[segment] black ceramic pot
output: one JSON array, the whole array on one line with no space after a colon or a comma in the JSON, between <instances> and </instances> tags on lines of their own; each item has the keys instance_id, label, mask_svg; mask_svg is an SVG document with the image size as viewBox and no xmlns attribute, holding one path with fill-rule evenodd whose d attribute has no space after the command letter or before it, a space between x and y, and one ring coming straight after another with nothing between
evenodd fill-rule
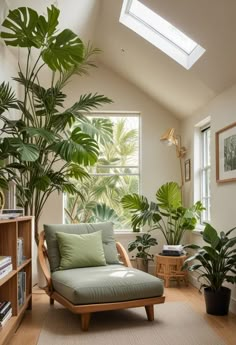
<instances>
[{"instance_id":1,"label":"black ceramic pot","mask_svg":"<svg viewBox=\"0 0 236 345\"><path fill-rule=\"evenodd\" d=\"M218 290L217 291L213 291L210 287L204 289L204 294L206 306L206 311L208 314L217 315L227 315L229 310L229 306L230 300L231 291L230 289L226 287L222 287Z\"/></svg>"}]
</instances>

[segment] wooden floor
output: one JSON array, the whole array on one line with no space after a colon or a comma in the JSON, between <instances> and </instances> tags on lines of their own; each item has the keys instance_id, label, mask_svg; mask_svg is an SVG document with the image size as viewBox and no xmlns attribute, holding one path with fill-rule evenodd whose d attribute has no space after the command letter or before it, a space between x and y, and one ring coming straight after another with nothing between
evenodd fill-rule
<instances>
[{"instance_id":1,"label":"wooden floor","mask_svg":"<svg viewBox=\"0 0 236 345\"><path fill-rule=\"evenodd\" d=\"M229 345L236 345L236 315L232 314L224 317L207 315L205 312L205 306L203 296L199 293L197 289L191 286L185 287L186 286L177 287L173 286L165 289L166 299L167 302L176 301L185 301L197 312L204 317L204 318L220 337ZM44 292L44 291L34 287L33 292L33 307L32 311L27 311L21 324L17 331L8 345L36 345L42 326L44 320L48 309L54 307L49 305L49 298Z\"/></svg>"}]
</instances>

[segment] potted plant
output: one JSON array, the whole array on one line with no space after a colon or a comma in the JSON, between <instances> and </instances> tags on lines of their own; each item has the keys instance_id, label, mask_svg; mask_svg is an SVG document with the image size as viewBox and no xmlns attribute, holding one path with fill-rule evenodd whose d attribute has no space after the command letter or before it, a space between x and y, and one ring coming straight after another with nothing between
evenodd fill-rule
<instances>
[{"instance_id":1,"label":"potted plant","mask_svg":"<svg viewBox=\"0 0 236 345\"><path fill-rule=\"evenodd\" d=\"M146 272L148 272L148 260L153 260L153 255L149 253L151 247L156 245L158 244L156 239L152 237L151 238L151 234L145 233L141 235L137 235L135 240L130 242L128 245L128 251L131 252L134 250L137 250L136 259L137 264L137 268Z\"/></svg>"},{"instance_id":2,"label":"potted plant","mask_svg":"<svg viewBox=\"0 0 236 345\"><path fill-rule=\"evenodd\" d=\"M236 283L236 250L234 247L236 243L236 236L232 237L231 235L236 228L236 227L226 232L221 231L219 234L210 224L207 223L202 233L202 237L205 242L203 246L199 246L194 244L184 246L184 248L189 248L197 250L195 254L186 259L182 269L186 269L191 272L195 271L199 274L198 279L201 283L200 290L204 287L204 294L206 305L206 310L208 314L219 315L225 315L228 313L231 291L228 287L223 286L224 282L228 282L233 284Z\"/></svg>"},{"instance_id":3,"label":"potted plant","mask_svg":"<svg viewBox=\"0 0 236 345\"><path fill-rule=\"evenodd\" d=\"M5 166L0 168L0 187L6 188L8 181L14 179L16 184L17 200L18 205L24 208L26 214L35 216L35 239L38 244L38 223L44 206L50 194L55 191L73 194L81 194L71 178L82 179L89 176L82 166L95 164L98 156L99 150L95 137L85 132L79 124L86 123L87 119L83 114L104 104L112 102L109 98L98 94L90 94L80 95L78 101L69 106L65 106L66 96L63 90L73 76L86 74L88 67L94 66L91 57L99 51L88 45L87 47L75 33L68 29L60 31L58 27L60 10L52 5L47 11L47 16L39 15L33 8L21 7L10 11L7 17L2 24L1 37L7 46L17 47L26 51L26 57L23 62L18 60L19 73L14 79L22 89L22 98L17 98L12 88L4 81L0 86L0 118L1 122L0 135L0 159L9 161ZM8 109L15 109L15 120L10 119L8 115ZM48 84L44 86L42 73L46 74L51 80Z\"/></svg>"},{"instance_id":4,"label":"potted plant","mask_svg":"<svg viewBox=\"0 0 236 345\"><path fill-rule=\"evenodd\" d=\"M148 202L147 198L142 195L134 194L128 194L123 197L121 201L123 207L132 213L131 222L134 231L140 231L140 227L141 227L147 224L149 226L150 230L159 229L165 238L166 244L171 245L176 245L181 244L183 236L187 230L194 230L197 222L203 209L202 203L198 201L192 206L188 208L183 207L180 188L176 182L168 182L159 188L156 193L157 203L153 202Z\"/></svg>"}]
</instances>

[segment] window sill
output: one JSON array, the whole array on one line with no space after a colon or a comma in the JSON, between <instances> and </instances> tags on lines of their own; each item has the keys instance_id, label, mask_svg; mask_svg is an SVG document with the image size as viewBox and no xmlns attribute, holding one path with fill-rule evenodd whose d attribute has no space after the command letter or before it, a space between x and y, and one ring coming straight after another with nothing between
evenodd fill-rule
<instances>
[{"instance_id":1,"label":"window sill","mask_svg":"<svg viewBox=\"0 0 236 345\"><path fill-rule=\"evenodd\" d=\"M196 235L201 235L201 232L204 230L205 226L201 224L197 224L196 228L191 232Z\"/></svg>"}]
</instances>

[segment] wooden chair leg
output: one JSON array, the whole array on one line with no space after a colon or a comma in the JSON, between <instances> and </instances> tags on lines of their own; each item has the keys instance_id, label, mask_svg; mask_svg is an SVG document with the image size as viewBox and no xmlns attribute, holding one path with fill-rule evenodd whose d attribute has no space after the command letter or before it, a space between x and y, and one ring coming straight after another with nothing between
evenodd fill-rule
<instances>
[{"instance_id":1,"label":"wooden chair leg","mask_svg":"<svg viewBox=\"0 0 236 345\"><path fill-rule=\"evenodd\" d=\"M148 320L149 321L153 321L154 319L154 306L152 305L148 305L146 306L145 307L146 312Z\"/></svg>"},{"instance_id":2,"label":"wooden chair leg","mask_svg":"<svg viewBox=\"0 0 236 345\"><path fill-rule=\"evenodd\" d=\"M91 313L85 313L81 314L81 327L82 331L88 331L90 321L91 315Z\"/></svg>"},{"instance_id":3,"label":"wooden chair leg","mask_svg":"<svg viewBox=\"0 0 236 345\"><path fill-rule=\"evenodd\" d=\"M54 299L50 297L50 305L54 305Z\"/></svg>"}]
</instances>

